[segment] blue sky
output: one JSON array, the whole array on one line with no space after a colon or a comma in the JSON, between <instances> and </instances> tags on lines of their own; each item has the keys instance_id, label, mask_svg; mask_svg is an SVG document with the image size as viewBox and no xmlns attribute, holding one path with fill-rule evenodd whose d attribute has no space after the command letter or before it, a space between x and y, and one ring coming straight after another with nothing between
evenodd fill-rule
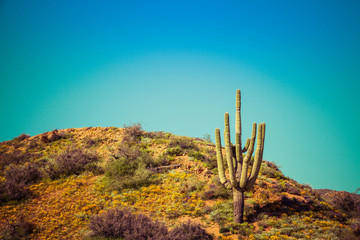
<instances>
[{"instance_id":1,"label":"blue sky","mask_svg":"<svg viewBox=\"0 0 360 240\"><path fill-rule=\"evenodd\" d=\"M0 141L9 140L23 133L34 135L55 129L95 126L122 126L129 123L141 122L146 131L165 131L180 135L199 137L213 133L216 127L223 129L223 114L229 112L232 123L234 119L236 89L242 89L243 140L250 135L252 122L267 122L264 158L277 163L286 175L300 182L309 184L313 187L352 191L360 186L359 124L360 106L359 88L360 74L360 3L356 1L140 1L20 1L1 0L0 5L0 108L1 112L0 129Z\"/></svg>"}]
</instances>

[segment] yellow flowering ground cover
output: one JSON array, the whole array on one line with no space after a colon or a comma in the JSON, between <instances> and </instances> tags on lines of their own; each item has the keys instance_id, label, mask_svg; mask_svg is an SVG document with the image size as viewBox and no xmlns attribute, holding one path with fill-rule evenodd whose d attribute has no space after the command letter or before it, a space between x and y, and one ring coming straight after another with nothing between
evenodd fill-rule
<instances>
[{"instance_id":1,"label":"yellow flowering ground cover","mask_svg":"<svg viewBox=\"0 0 360 240\"><path fill-rule=\"evenodd\" d=\"M35 184L30 187L36 197L16 205L8 205L0 207L0 218L4 221L15 222L18 217L23 216L25 220L35 225L35 231L32 237L34 239L75 239L80 238L81 232L80 230L86 226L88 217L92 214L97 213L105 206L99 202L102 196L97 192L93 190L93 184L97 177L90 174L85 175L74 176L50 182Z\"/></svg>"},{"instance_id":2,"label":"yellow flowering ground cover","mask_svg":"<svg viewBox=\"0 0 360 240\"><path fill-rule=\"evenodd\" d=\"M22 215L26 221L35 224L35 231L32 236L33 239L81 239L87 231L87 225L91 215L96 214L109 208L116 207L129 208L138 213L144 213L158 219L173 218L182 215L187 215L194 216L200 214L204 202L194 193L181 192L182 187L186 184L188 179L192 177L191 174L174 172L161 177L159 184L155 184L135 190L125 190L121 192L109 192L101 185L101 181L96 181L100 177L89 174L85 174L78 176L73 176L63 179L35 184L29 188L34 192L35 197L16 205L6 205L0 207L0 218L2 222L9 221L10 223L14 222Z\"/></svg>"},{"instance_id":3,"label":"yellow flowering ground cover","mask_svg":"<svg viewBox=\"0 0 360 240\"><path fill-rule=\"evenodd\" d=\"M148 213L151 217L160 219L165 217L171 219L183 215L197 216L201 213L204 203L195 192L186 193L181 190L193 176L193 174L189 174L179 172L169 173L162 177L162 182L158 184L154 184L146 187L143 187L138 190L126 190L120 193L114 192L112 194L112 200L113 198L112 206L116 207L120 206L125 207L129 207L137 211Z\"/></svg>"}]
</instances>

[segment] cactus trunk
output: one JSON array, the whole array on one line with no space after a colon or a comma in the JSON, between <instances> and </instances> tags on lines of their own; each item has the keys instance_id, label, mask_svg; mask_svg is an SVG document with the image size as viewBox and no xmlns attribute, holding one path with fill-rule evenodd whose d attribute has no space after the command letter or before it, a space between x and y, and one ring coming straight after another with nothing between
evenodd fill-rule
<instances>
[{"instance_id":1,"label":"cactus trunk","mask_svg":"<svg viewBox=\"0 0 360 240\"><path fill-rule=\"evenodd\" d=\"M233 202L234 208L233 212L234 216L234 222L239 223L243 223L244 213L244 191L234 188L233 191Z\"/></svg>"},{"instance_id":2,"label":"cactus trunk","mask_svg":"<svg viewBox=\"0 0 360 240\"><path fill-rule=\"evenodd\" d=\"M240 90L237 90L236 97L235 140L235 147L231 142L230 135L229 114L225 112L225 128L224 137L226 157L229 172L230 182L226 179L224 163L222 155L220 132L218 128L215 131L216 148L217 156L218 169L220 181L226 188L232 188L234 205L234 221L237 223L242 223L244 214L244 192L252 189L259 173L261 164L263 158L263 154L265 135L265 123L258 124L258 132L257 129L257 125L255 122L253 126L251 138L247 140L244 148L242 148L241 135L241 95ZM252 157L256 138L257 133L257 141L254 162L251 167L250 161ZM247 173L250 167L250 175ZM242 155L246 152L245 158Z\"/></svg>"}]
</instances>

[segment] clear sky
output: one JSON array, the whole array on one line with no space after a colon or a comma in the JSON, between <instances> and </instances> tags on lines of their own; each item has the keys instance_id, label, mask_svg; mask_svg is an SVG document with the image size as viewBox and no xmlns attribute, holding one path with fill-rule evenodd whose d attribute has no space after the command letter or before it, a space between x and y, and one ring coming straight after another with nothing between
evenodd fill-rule
<instances>
[{"instance_id":1,"label":"clear sky","mask_svg":"<svg viewBox=\"0 0 360 240\"><path fill-rule=\"evenodd\" d=\"M242 104L243 140L250 135L252 122L267 122L264 158L277 163L286 175L302 183L310 184L313 188L328 188L353 192L360 186L359 120L360 110L360 2L356 0L333 1L329 0L238 1L146 1L126 0L110 1L0 0L0 141L9 140L23 133L34 135L57 129L97 126L114 126L121 127L125 124L141 122L145 130L171 132L178 135L202 137L206 134L213 134L216 127L224 128L223 118L225 112L229 112L234 127L235 97L236 88L242 90Z\"/></svg>"}]
</instances>

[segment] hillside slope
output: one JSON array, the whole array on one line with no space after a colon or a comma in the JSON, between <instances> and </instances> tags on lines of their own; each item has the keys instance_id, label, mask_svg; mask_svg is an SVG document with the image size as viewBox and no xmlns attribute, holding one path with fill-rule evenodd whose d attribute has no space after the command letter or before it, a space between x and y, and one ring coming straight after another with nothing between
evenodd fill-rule
<instances>
[{"instance_id":1,"label":"hillside slope","mask_svg":"<svg viewBox=\"0 0 360 240\"><path fill-rule=\"evenodd\" d=\"M198 224L216 239L360 239L359 206L357 196L353 197L337 196L335 200L316 192L309 186L303 185L283 175L274 163L264 161L257 181L253 191L246 193L245 208L245 224L232 224L232 201L231 192L222 188L218 181L215 148L214 144L200 139L176 136L171 133L142 131L138 124L124 128L106 127L97 127L57 130L31 137L22 135L13 140L0 143L0 239L107 239L96 236L96 232L89 226L96 216L100 216L115 208L131 210L135 214L143 214L166 225L170 230L180 223L185 223L189 220Z\"/></svg>"}]
</instances>

